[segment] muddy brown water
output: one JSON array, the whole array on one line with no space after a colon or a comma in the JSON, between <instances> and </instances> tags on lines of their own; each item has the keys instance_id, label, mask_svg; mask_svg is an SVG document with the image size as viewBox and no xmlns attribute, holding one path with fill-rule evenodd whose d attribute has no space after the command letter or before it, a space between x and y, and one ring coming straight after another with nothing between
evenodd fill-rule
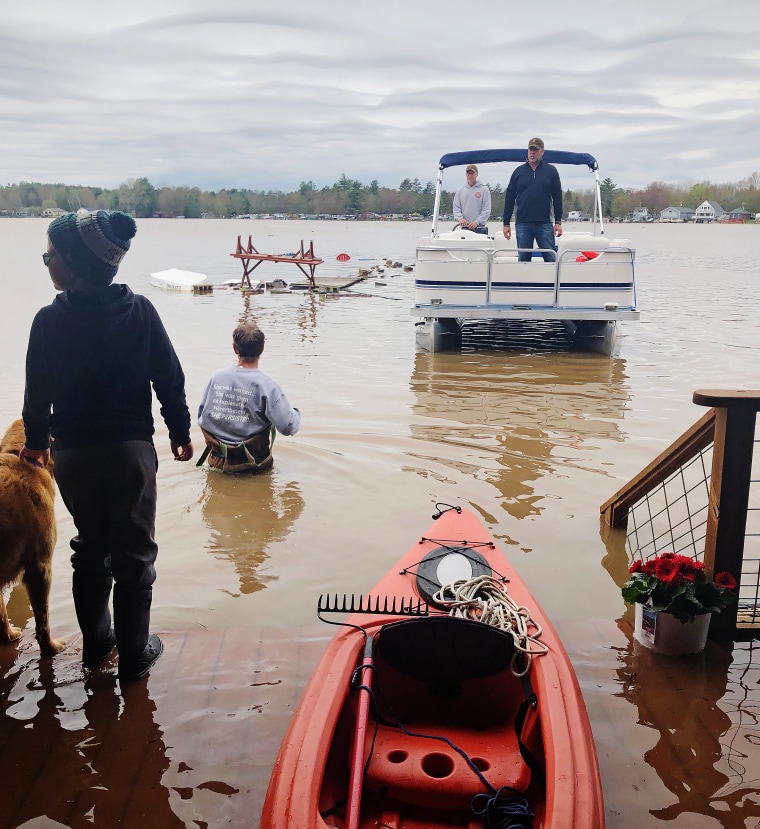
<instances>
[{"instance_id":1,"label":"muddy brown water","mask_svg":"<svg viewBox=\"0 0 760 829\"><path fill-rule=\"evenodd\" d=\"M632 239L637 247L637 288L642 321L622 324L618 357L569 352L562 335L550 327L482 325L467 333L460 354L416 354L412 305L413 274L387 268L339 297L293 293L251 295L219 289L204 297L169 293L149 286L149 272L175 267L205 272L215 283L241 275L242 267L230 255L240 232L264 252L291 252L313 240L325 275L344 275L358 268L412 263L416 238L428 234L427 223L371 223L144 220L118 277L154 301L182 360L194 422L200 393L211 371L231 361L230 332L241 319L256 319L268 337L261 368L278 379L304 418L298 436L276 439L274 471L258 478L233 478L172 461L166 430L156 412L159 460L158 571L154 602L154 627L167 635L166 667L131 696L121 697L108 675L84 685L77 662L79 639L70 593L69 541L74 526L60 503L51 610L53 634L71 641L67 653L44 666L37 658L31 615L23 588L11 591L11 620L25 629L20 646L2 649L0 681L0 766L13 767L15 752L54 756L66 787L100 793L65 813L43 796L44 763L18 780L27 790L0 827L44 815L69 825L254 826L272 758L304 677L293 668L293 654L304 652L301 674L307 674L325 635L315 624L316 598L322 591L366 592L427 527L436 502L469 505L481 516L558 628L571 655L588 705L601 765L608 827L760 827L759 674L753 644L710 645L702 657L666 661L634 645L619 585L628 566L622 537L600 527L599 506L704 413L690 401L696 388L758 388L758 305L760 226L611 225L607 235ZM23 363L31 317L55 295L42 262L47 221L0 220L0 282L5 313L0 338L4 366L0 402L0 427L19 416L23 397ZM245 701L246 742L223 723L214 727L208 677L194 677L188 665L203 664L211 652L230 695L252 687L254 672L276 666L266 700ZM256 272L267 278L301 279L295 268L264 265ZM248 634L264 640L261 664L242 655ZM199 773L198 728L206 721L207 769ZM137 807L140 791L150 792L151 820ZM214 768L213 748L240 761ZM137 795L124 807L116 794L126 786ZM195 449L201 449L200 431L193 425Z\"/></svg>"}]
</instances>

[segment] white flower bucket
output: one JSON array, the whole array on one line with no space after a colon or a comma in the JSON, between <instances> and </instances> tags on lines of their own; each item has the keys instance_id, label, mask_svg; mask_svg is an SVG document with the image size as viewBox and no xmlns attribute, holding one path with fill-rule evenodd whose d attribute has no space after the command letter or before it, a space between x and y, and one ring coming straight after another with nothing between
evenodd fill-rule
<instances>
[{"instance_id":1,"label":"white flower bucket","mask_svg":"<svg viewBox=\"0 0 760 829\"><path fill-rule=\"evenodd\" d=\"M654 612L640 603L635 603L635 618L634 637L639 643L656 652L668 655L694 654L702 652L706 645L711 615L709 613L696 616L694 620L684 624L670 614Z\"/></svg>"}]
</instances>

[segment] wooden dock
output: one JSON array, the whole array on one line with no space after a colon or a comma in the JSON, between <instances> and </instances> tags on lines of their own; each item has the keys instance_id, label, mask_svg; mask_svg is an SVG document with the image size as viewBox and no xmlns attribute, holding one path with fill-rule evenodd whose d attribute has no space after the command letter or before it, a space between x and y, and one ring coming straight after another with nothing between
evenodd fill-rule
<instances>
[{"instance_id":1,"label":"wooden dock","mask_svg":"<svg viewBox=\"0 0 760 829\"><path fill-rule=\"evenodd\" d=\"M122 696L113 663L85 677L81 664L81 643L73 643L55 659L42 661L31 637L19 647L0 648L0 828L15 829L36 818L27 829L51 829L55 827L185 827L257 826L274 759L302 689L333 630L321 625L308 628L233 628L163 633L165 652L146 678L127 686Z\"/></svg>"}]
</instances>

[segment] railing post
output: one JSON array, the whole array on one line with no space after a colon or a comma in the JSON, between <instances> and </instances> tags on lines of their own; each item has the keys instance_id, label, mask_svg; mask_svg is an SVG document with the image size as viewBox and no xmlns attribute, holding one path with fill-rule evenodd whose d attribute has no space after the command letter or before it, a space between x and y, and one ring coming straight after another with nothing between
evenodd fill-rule
<instances>
[{"instance_id":1,"label":"railing post","mask_svg":"<svg viewBox=\"0 0 760 829\"><path fill-rule=\"evenodd\" d=\"M716 411L713 455L704 556L706 574L711 578L715 572L728 571L740 583L741 575L749 498L756 415L760 405L760 390L725 391L696 390L692 401L698 405L714 407ZM736 631L737 609L735 605L714 616L711 625L711 633L722 638L733 638Z\"/></svg>"}]
</instances>

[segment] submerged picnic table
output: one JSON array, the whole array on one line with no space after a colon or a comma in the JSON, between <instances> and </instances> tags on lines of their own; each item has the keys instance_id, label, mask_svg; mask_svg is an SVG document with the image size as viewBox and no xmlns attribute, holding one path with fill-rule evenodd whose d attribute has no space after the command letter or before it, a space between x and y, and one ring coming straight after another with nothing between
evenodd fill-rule
<instances>
[{"instance_id":1,"label":"submerged picnic table","mask_svg":"<svg viewBox=\"0 0 760 829\"><path fill-rule=\"evenodd\" d=\"M245 287L252 289L250 278L251 273L263 262L275 262L294 263L309 280L309 290L313 290L315 286L315 268L324 261L314 255L312 240L309 245L308 250L304 250L304 244L302 239L298 252L282 254L267 254L259 252L253 245L251 235L245 248L241 241L241 236L238 236L236 251L230 255L241 260L243 265L243 274L240 285L242 291Z\"/></svg>"}]
</instances>

